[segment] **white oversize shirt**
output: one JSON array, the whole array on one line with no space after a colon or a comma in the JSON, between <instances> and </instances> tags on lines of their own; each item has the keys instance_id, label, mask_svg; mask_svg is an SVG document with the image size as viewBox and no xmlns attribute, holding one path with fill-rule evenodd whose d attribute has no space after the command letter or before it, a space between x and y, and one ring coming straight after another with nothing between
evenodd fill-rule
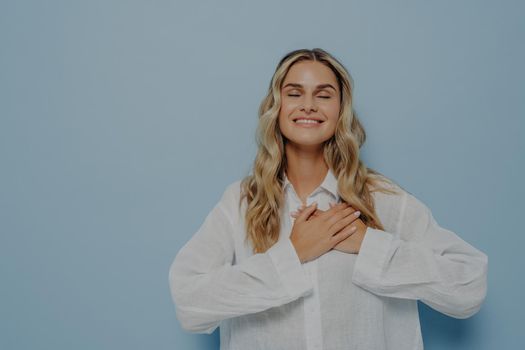
<instances>
[{"instance_id":1,"label":"white oversize shirt","mask_svg":"<svg viewBox=\"0 0 525 350\"><path fill-rule=\"evenodd\" d=\"M220 350L312 350L387 349L400 350L423 349L417 305L417 299L448 316L465 319L478 311L486 295L487 256L461 239L454 233L438 225L426 205L396 185L400 193L395 195L373 192L376 211L386 231L368 227L358 254L352 254L331 250L314 260L302 264L289 238L294 220L289 214L302 205L289 180L285 179L285 197L279 241L264 253L254 254L244 230L245 199L239 210L240 180L231 184L195 234L178 252L169 270L169 284L178 319L184 330L196 333L211 333L220 325ZM307 206L316 201L320 210L329 210L329 203L341 202L337 190L337 180L329 170L323 182L307 199Z\"/></svg>"}]
</instances>

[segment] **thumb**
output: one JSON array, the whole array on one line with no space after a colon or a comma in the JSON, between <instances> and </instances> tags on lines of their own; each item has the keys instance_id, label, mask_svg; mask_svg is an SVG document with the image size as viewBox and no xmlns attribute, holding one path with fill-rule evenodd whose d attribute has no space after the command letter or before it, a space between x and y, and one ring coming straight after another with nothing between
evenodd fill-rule
<instances>
[{"instance_id":1,"label":"thumb","mask_svg":"<svg viewBox=\"0 0 525 350\"><path fill-rule=\"evenodd\" d=\"M306 221L311 214L317 209L317 202L314 202L309 206L304 209L298 217L297 216L296 222L302 222Z\"/></svg>"}]
</instances>

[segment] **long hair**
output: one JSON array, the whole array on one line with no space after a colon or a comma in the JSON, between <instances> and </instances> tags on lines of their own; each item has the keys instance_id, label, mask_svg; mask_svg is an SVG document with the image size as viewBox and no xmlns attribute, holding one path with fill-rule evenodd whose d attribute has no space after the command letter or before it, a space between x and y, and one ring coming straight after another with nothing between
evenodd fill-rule
<instances>
[{"instance_id":1,"label":"long hair","mask_svg":"<svg viewBox=\"0 0 525 350\"><path fill-rule=\"evenodd\" d=\"M280 231L281 209L284 200L283 183L287 164L284 146L286 141L280 130L278 120L281 103L281 90L283 81L292 65L301 61L318 61L331 69L337 78L340 92L340 112L334 135L324 143L324 160L337 179L338 185L338 192L342 200L361 212L360 219L368 226L379 229L384 229L375 211L374 202L371 193L375 191L394 193L393 186L382 186L386 183L394 184L389 179L365 165L359 158L359 151L366 138L365 131L352 107L353 81L346 68L331 55L319 47L311 50L301 49L290 52L281 59L271 80L268 91L259 108L259 120L256 139L258 148L251 175L246 176L241 183L240 205L244 198L248 201L245 216L246 239L251 241L254 253L263 253L278 241Z\"/></svg>"}]
</instances>

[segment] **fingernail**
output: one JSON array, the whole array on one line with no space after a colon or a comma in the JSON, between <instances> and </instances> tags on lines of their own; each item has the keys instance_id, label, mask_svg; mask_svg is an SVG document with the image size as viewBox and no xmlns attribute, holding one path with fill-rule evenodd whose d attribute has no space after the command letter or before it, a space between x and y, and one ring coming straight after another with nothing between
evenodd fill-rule
<instances>
[{"instance_id":1,"label":"fingernail","mask_svg":"<svg viewBox=\"0 0 525 350\"><path fill-rule=\"evenodd\" d=\"M354 214L356 217L360 215L361 212L360 211L356 211Z\"/></svg>"}]
</instances>

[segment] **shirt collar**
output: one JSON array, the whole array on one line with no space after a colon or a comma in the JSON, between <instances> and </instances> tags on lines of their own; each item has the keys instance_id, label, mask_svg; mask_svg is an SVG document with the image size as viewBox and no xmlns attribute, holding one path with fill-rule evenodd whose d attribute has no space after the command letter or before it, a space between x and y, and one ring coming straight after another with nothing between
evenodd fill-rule
<instances>
[{"instance_id":1,"label":"shirt collar","mask_svg":"<svg viewBox=\"0 0 525 350\"><path fill-rule=\"evenodd\" d=\"M338 185L337 179L334 175L331 169L329 169L323 181L319 187L324 189L330 193L337 199L339 198L337 187ZM284 172L284 176L283 189L285 190L288 186L292 186L293 187L286 174L286 172Z\"/></svg>"}]
</instances>

